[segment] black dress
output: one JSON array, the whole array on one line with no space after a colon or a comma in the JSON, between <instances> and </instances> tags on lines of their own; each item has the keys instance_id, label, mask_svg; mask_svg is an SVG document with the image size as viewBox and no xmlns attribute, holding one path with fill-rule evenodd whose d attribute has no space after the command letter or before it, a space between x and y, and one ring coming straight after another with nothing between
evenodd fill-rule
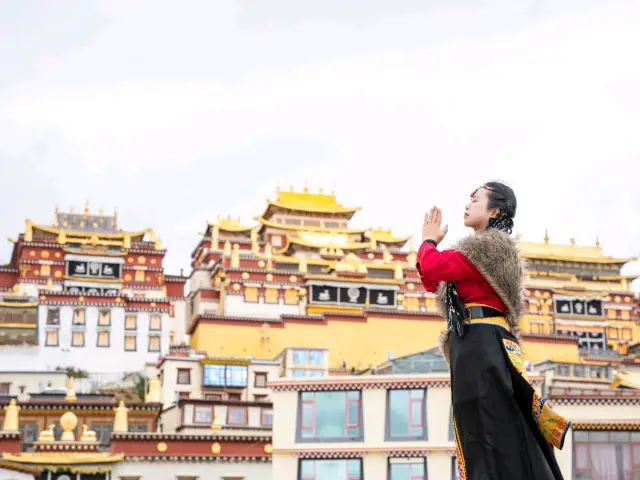
<instances>
[{"instance_id":1,"label":"black dress","mask_svg":"<svg viewBox=\"0 0 640 480\"><path fill-rule=\"evenodd\" d=\"M559 480L563 478L553 452L553 446L561 448L570 422L555 413L535 391L527 379L518 342L507 330L499 326L484 323L476 323L464 326L464 336L450 335L449 343L454 429L461 479L468 480Z\"/></svg>"}]
</instances>

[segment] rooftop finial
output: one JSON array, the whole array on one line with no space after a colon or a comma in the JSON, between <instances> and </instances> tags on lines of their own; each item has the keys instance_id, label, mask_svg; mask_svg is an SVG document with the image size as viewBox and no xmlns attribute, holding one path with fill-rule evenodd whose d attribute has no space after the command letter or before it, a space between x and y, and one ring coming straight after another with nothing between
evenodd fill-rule
<instances>
[{"instance_id":1,"label":"rooftop finial","mask_svg":"<svg viewBox=\"0 0 640 480\"><path fill-rule=\"evenodd\" d=\"M599 248L601 247L600 240L599 242L599 238L597 235L596 240L596 247Z\"/></svg>"},{"instance_id":2,"label":"rooftop finial","mask_svg":"<svg viewBox=\"0 0 640 480\"><path fill-rule=\"evenodd\" d=\"M304 190L303 188L304 193L308 193L309 189L308 191L308 183L305 179Z\"/></svg>"},{"instance_id":3,"label":"rooftop finial","mask_svg":"<svg viewBox=\"0 0 640 480\"><path fill-rule=\"evenodd\" d=\"M549 240L548 229L545 229L544 243L545 242L547 245L549 242Z\"/></svg>"},{"instance_id":4,"label":"rooftop finial","mask_svg":"<svg viewBox=\"0 0 640 480\"><path fill-rule=\"evenodd\" d=\"M85 202L84 213L84 215L87 216L89 215L89 202L87 199Z\"/></svg>"},{"instance_id":5,"label":"rooftop finial","mask_svg":"<svg viewBox=\"0 0 640 480\"><path fill-rule=\"evenodd\" d=\"M575 237L571 237L573 238L570 238L570 242L573 247L576 243L576 241Z\"/></svg>"}]
</instances>

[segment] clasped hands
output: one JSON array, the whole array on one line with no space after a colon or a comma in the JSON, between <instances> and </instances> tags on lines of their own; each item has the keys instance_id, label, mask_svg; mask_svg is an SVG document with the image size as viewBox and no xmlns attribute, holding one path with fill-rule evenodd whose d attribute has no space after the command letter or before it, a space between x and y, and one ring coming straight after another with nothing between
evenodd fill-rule
<instances>
[{"instance_id":1,"label":"clasped hands","mask_svg":"<svg viewBox=\"0 0 640 480\"><path fill-rule=\"evenodd\" d=\"M431 240L435 241L437 245L443 240L448 230L448 225L441 226L442 216L442 212L438 207L434 206L425 216L422 231L422 241Z\"/></svg>"}]
</instances>

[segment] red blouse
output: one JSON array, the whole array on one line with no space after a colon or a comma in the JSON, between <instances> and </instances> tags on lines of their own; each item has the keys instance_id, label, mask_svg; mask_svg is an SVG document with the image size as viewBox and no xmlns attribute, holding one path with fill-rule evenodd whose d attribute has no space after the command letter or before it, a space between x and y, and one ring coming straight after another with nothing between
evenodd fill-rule
<instances>
[{"instance_id":1,"label":"red blouse","mask_svg":"<svg viewBox=\"0 0 640 480\"><path fill-rule=\"evenodd\" d=\"M488 306L504 312L505 307L502 301L488 282L475 266L461 252L454 250L445 250L441 252L432 244L424 241L418 250L416 267L424 287L428 292L435 292L440 281L456 281L457 290L463 302L467 305L472 304Z\"/></svg>"}]
</instances>

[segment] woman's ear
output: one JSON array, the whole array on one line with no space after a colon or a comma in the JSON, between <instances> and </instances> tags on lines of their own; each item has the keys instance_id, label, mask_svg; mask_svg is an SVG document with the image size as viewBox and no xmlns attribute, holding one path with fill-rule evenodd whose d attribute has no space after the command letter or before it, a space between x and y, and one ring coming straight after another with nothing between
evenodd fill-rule
<instances>
[{"instance_id":1,"label":"woman's ear","mask_svg":"<svg viewBox=\"0 0 640 480\"><path fill-rule=\"evenodd\" d=\"M500 209L499 208L495 208L491 210L490 218L496 218L498 217L500 213Z\"/></svg>"}]
</instances>

